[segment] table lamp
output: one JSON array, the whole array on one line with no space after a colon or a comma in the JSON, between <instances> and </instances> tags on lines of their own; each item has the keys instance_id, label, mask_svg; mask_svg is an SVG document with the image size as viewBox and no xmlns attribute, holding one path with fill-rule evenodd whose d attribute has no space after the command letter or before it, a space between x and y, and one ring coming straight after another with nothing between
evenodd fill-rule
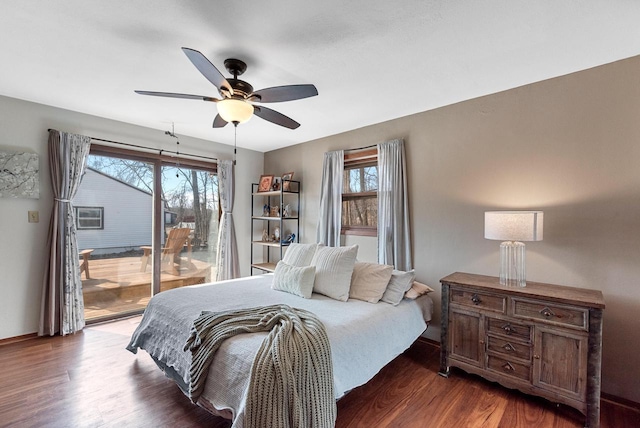
<instances>
[{"instance_id":1,"label":"table lamp","mask_svg":"<svg viewBox=\"0 0 640 428\"><path fill-rule=\"evenodd\" d=\"M485 239L505 241L500 244L500 285L526 287L525 251L525 245L522 241L541 241L543 237L543 211L486 211L485 216Z\"/></svg>"}]
</instances>

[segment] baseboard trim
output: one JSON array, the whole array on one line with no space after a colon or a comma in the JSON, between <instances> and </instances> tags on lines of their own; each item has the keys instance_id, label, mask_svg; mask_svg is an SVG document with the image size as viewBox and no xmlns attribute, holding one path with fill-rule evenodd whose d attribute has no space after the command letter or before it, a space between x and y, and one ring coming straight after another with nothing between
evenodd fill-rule
<instances>
[{"instance_id":1,"label":"baseboard trim","mask_svg":"<svg viewBox=\"0 0 640 428\"><path fill-rule=\"evenodd\" d=\"M29 333L31 334L27 334L19 336L11 337L3 339L0 339L0 346L2 346L10 344L24 341L33 339L38 337L37 333Z\"/></svg>"},{"instance_id":2,"label":"baseboard trim","mask_svg":"<svg viewBox=\"0 0 640 428\"><path fill-rule=\"evenodd\" d=\"M610 394L601 392L601 400L610 402L610 403L621 406L640 413L640 403L634 402L634 401L623 398Z\"/></svg>"}]
</instances>

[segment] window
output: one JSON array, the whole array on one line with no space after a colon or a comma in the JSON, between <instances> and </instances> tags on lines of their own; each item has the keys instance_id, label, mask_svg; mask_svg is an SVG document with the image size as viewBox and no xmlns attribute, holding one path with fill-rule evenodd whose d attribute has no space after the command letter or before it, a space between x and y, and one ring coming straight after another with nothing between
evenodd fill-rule
<instances>
[{"instance_id":1,"label":"window","mask_svg":"<svg viewBox=\"0 0 640 428\"><path fill-rule=\"evenodd\" d=\"M341 233L349 235L377 236L377 213L378 207L377 194L378 180L377 149L345 155L345 163L343 175L342 214L342 222Z\"/></svg>"},{"instance_id":2,"label":"window","mask_svg":"<svg viewBox=\"0 0 640 428\"><path fill-rule=\"evenodd\" d=\"M89 229L104 229L104 207L75 207L76 221L76 227L78 230Z\"/></svg>"}]
</instances>

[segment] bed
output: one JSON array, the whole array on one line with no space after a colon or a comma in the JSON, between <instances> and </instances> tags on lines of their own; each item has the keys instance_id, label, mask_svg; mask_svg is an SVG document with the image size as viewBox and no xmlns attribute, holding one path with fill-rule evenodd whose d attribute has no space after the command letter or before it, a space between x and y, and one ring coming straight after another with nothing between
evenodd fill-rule
<instances>
[{"instance_id":1,"label":"bed","mask_svg":"<svg viewBox=\"0 0 640 428\"><path fill-rule=\"evenodd\" d=\"M283 304L313 312L324 324L330 341L333 366L335 399L339 399L350 390L367 382L383 367L408 348L425 330L430 320L433 303L426 294L414 300L404 299L396 306L383 302L374 304L352 299L342 302L314 292L310 299L271 289L274 275L269 274L215 283L191 286L165 291L152 298L138 327L134 333L127 349L136 354L138 347L148 352L165 374L176 382L183 392L187 395L191 354L183 349L194 320L204 311L227 311L276 304ZM233 420L233 427L241 428L248 377L254 357L266 333L251 333L239 335L224 341L218 350L209 369L204 391L196 404L215 414Z\"/></svg>"}]
</instances>

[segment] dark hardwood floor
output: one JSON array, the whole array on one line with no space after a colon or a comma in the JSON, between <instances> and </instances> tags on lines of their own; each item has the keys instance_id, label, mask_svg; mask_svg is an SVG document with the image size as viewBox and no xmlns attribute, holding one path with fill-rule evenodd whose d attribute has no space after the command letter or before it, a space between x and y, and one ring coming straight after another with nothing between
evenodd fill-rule
<instances>
[{"instance_id":1,"label":"dark hardwood floor","mask_svg":"<svg viewBox=\"0 0 640 428\"><path fill-rule=\"evenodd\" d=\"M170 380L166 378L144 351L134 355L124 349L140 317L87 327L81 334L66 337L38 338L0 346L0 426L31 427L230 427L229 421L213 416L191 403ZM509 390L460 371L454 371L449 379L438 376L439 348L424 342L418 342L392 362L367 384L354 390L338 402L338 427L583 427L583 416L575 410ZM602 427L640 427L640 411L602 400Z\"/></svg>"}]
</instances>

